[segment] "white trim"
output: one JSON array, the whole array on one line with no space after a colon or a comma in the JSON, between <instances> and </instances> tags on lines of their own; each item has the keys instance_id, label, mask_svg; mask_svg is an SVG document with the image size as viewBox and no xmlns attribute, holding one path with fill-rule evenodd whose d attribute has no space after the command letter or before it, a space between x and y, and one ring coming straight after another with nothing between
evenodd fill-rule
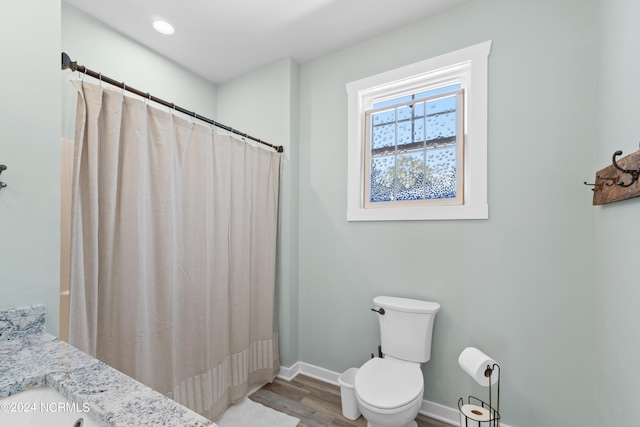
<instances>
[{"instance_id":1,"label":"white trim","mask_svg":"<svg viewBox=\"0 0 640 427\"><path fill-rule=\"evenodd\" d=\"M339 385L338 380L340 374L320 367L303 362L296 362L291 368L281 367L278 377L287 381L292 381L299 373L309 377L337 386Z\"/></svg>"},{"instance_id":2,"label":"white trim","mask_svg":"<svg viewBox=\"0 0 640 427\"><path fill-rule=\"evenodd\" d=\"M346 88L348 99L348 146L347 221L406 220L469 219L488 219L487 188L487 139L488 57L491 46L491 40L482 43L353 82L347 83ZM379 92L381 86L400 87L415 78L426 74L438 76L470 66L469 80L465 84L466 101L465 108L471 114L465 114L467 131L465 135L465 144L469 149L465 156L465 164L464 205L447 206L365 209L363 205L363 161L364 157L362 139L364 120L362 112L366 109L367 97Z\"/></svg>"},{"instance_id":3,"label":"white trim","mask_svg":"<svg viewBox=\"0 0 640 427\"><path fill-rule=\"evenodd\" d=\"M327 383L338 386L338 379L340 374L327 369L299 361L290 367L280 367L280 372L278 377L286 381L292 381L299 373ZM458 409L433 402L427 400L423 400L421 406L420 413L431 418L456 426L460 426L460 417ZM500 427L512 427L501 422Z\"/></svg>"},{"instance_id":4,"label":"white trim","mask_svg":"<svg viewBox=\"0 0 640 427\"><path fill-rule=\"evenodd\" d=\"M285 367L281 366L278 374L277 377L284 380L289 382L293 380L300 372L299 367L300 362L296 362L295 364L290 367Z\"/></svg>"},{"instance_id":5,"label":"white trim","mask_svg":"<svg viewBox=\"0 0 640 427\"><path fill-rule=\"evenodd\" d=\"M460 424L460 414L458 409L439 404L431 401L423 400L420 411L421 414L437 420L457 426L461 425ZM509 427L503 424L502 424L502 427Z\"/></svg>"}]
</instances>

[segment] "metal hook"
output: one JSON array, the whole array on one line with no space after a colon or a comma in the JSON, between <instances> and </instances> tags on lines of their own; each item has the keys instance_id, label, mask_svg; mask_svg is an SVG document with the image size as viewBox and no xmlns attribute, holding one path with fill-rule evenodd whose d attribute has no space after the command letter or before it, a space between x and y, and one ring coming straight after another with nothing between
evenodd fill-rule
<instances>
[{"instance_id":1,"label":"metal hook","mask_svg":"<svg viewBox=\"0 0 640 427\"><path fill-rule=\"evenodd\" d=\"M606 181L610 181L603 184L607 186L612 186L617 183L617 182L619 178L618 176L614 177L608 177L610 178L597 176L597 180L598 179Z\"/></svg>"},{"instance_id":2,"label":"metal hook","mask_svg":"<svg viewBox=\"0 0 640 427\"><path fill-rule=\"evenodd\" d=\"M593 183L589 183L586 181L584 181L584 185L591 186L595 187L591 189L593 192L600 191L602 188L602 183L597 183L599 184Z\"/></svg>"},{"instance_id":3,"label":"metal hook","mask_svg":"<svg viewBox=\"0 0 640 427\"><path fill-rule=\"evenodd\" d=\"M617 181L617 185L621 187L628 187L637 182L640 177L640 169L633 170L625 169L619 166L616 160L616 156L622 155L623 152L620 149L613 154L612 161L613 166L617 169L623 173L630 174L632 179L628 184L625 184L621 181Z\"/></svg>"},{"instance_id":4,"label":"metal hook","mask_svg":"<svg viewBox=\"0 0 640 427\"><path fill-rule=\"evenodd\" d=\"M608 186L612 186L618 182L618 177L608 178L597 175L596 178L598 180L607 181L609 182L589 183L585 181L584 180L584 185L591 186L595 187L591 190L593 191L600 191L604 185Z\"/></svg>"},{"instance_id":5,"label":"metal hook","mask_svg":"<svg viewBox=\"0 0 640 427\"><path fill-rule=\"evenodd\" d=\"M0 164L0 174L5 170L7 169L7 166ZM0 181L0 189L1 189L7 186L5 183Z\"/></svg>"}]
</instances>

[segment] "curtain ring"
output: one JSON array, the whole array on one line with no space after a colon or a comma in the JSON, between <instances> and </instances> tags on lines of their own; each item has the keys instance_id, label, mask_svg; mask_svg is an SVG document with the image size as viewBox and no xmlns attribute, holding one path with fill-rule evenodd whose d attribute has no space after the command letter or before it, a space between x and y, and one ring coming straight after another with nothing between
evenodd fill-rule
<instances>
[{"instance_id":1,"label":"curtain ring","mask_svg":"<svg viewBox=\"0 0 640 427\"><path fill-rule=\"evenodd\" d=\"M123 81L122 83L122 94L124 95L126 91L126 85Z\"/></svg>"},{"instance_id":2,"label":"curtain ring","mask_svg":"<svg viewBox=\"0 0 640 427\"><path fill-rule=\"evenodd\" d=\"M151 99L151 97L150 93L147 93L146 105L147 104L148 106Z\"/></svg>"}]
</instances>

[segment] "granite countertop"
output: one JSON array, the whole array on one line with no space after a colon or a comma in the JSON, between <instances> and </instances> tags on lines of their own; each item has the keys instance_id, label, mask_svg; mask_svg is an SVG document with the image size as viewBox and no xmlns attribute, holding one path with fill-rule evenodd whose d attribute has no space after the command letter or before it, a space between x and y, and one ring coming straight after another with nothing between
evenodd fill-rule
<instances>
[{"instance_id":1,"label":"granite countertop","mask_svg":"<svg viewBox=\"0 0 640 427\"><path fill-rule=\"evenodd\" d=\"M43 332L44 320L44 307L35 306L22 311L0 311L0 399L28 389L45 385L53 388L72 402L89 407L89 416L102 425L115 427L148 426L194 427L215 426L213 422L118 371L49 334ZM25 320L32 315L33 322Z\"/></svg>"}]
</instances>

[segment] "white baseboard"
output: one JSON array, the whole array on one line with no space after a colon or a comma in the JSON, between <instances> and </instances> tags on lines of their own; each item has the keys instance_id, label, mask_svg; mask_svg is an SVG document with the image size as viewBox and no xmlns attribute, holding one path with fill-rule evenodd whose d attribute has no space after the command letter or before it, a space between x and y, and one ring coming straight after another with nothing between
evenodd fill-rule
<instances>
[{"instance_id":1,"label":"white baseboard","mask_svg":"<svg viewBox=\"0 0 640 427\"><path fill-rule=\"evenodd\" d=\"M284 380L289 381L293 380L299 373L327 383L332 384L337 386L340 374L320 367L303 362L297 362L289 368L281 366L278 377ZM423 400L420 411L421 414L455 426L460 426L460 415L457 408L450 407L426 400ZM500 423L500 427L512 427L505 424Z\"/></svg>"},{"instance_id":2,"label":"white baseboard","mask_svg":"<svg viewBox=\"0 0 640 427\"><path fill-rule=\"evenodd\" d=\"M453 425L458 426L460 425L460 415L457 409L456 409L443 405L426 400L423 400L421 406L420 413L431 418Z\"/></svg>"},{"instance_id":3,"label":"white baseboard","mask_svg":"<svg viewBox=\"0 0 640 427\"><path fill-rule=\"evenodd\" d=\"M320 367L303 362L296 362L291 368L281 367L278 377L287 381L291 381L299 374L303 374L312 378L314 378L327 383L338 386L339 385L338 380L340 374Z\"/></svg>"}]
</instances>

